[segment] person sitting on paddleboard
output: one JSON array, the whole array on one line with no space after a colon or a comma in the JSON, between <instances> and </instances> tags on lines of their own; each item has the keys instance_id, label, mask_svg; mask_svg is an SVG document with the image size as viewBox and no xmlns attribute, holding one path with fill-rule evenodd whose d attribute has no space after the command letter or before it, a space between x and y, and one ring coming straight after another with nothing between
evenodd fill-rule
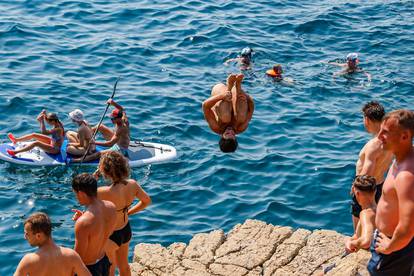
<instances>
[{"instance_id":1,"label":"person sitting on paddleboard","mask_svg":"<svg viewBox=\"0 0 414 276\"><path fill-rule=\"evenodd\" d=\"M338 76L349 75L358 72L363 72L366 76L369 82L370 80L371 82L371 74L370 74L362 69L362 68L358 66L359 62L359 58L357 53L349 53L346 57L346 63L331 62L327 62L327 64L343 67L344 69L341 71L337 72L333 74L334 77Z\"/></svg>"},{"instance_id":2,"label":"person sitting on paddleboard","mask_svg":"<svg viewBox=\"0 0 414 276\"><path fill-rule=\"evenodd\" d=\"M243 48L240 54L241 55L236 58L230 59L225 62L225 66L226 65L230 62L238 62L241 70L247 70L251 69L252 61L252 55L253 51L250 47L246 47L244 48Z\"/></svg>"},{"instance_id":3,"label":"person sitting on paddleboard","mask_svg":"<svg viewBox=\"0 0 414 276\"><path fill-rule=\"evenodd\" d=\"M78 125L78 132L72 131L67 131L66 136L69 142L66 151L71 154L75 156L83 156L88 148L88 154L94 153L96 149L95 144L93 138L93 132L87 121L84 118L83 112L79 109L76 109L69 113L69 116L72 122Z\"/></svg>"},{"instance_id":4,"label":"person sitting on paddleboard","mask_svg":"<svg viewBox=\"0 0 414 276\"><path fill-rule=\"evenodd\" d=\"M218 84L213 87L210 98L203 102L203 111L206 120L213 131L221 136L219 143L220 149L224 152L233 152L237 149L238 143L235 135L241 133L246 130L253 114L254 108L254 103L252 97L245 93L241 87L241 83L244 77L242 74L238 75L231 74L227 80L227 86L221 83Z\"/></svg>"},{"instance_id":5,"label":"person sitting on paddleboard","mask_svg":"<svg viewBox=\"0 0 414 276\"><path fill-rule=\"evenodd\" d=\"M87 155L84 159L85 162L98 159L100 158L101 154L111 150L119 152L123 155L128 158L129 156L129 152L128 148L130 143L130 135L129 122L123 107L117 103L113 99L109 99L106 103L115 107L109 116L112 122L115 126L114 130L112 130L103 124L99 126L98 130L102 135L106 141L104 142L95 141L95 145L106 147L111 147L107 150ZM76 158L71 161L74 162L81 162L83 158ZM95 131L96 127L91 130Z\"/></svg>"},{"instance_id":6,"label":"person sitting on paddleboard","mask_svg":"<svg viewBox=\"0 0 414 276\"><path fill-rule=\"evenodd\" d=\"M65 133L63 125L59 120L57 115L54 113L47 113L46 115L46 110L43 110L37 118L40 124L41 134L37 133L33 133L20 137L16 137L11 133L8 134L9 139L15 144L18 142L26 141L34 139L35 141L19 149L11 150L12 149L7 150L9 155L14 156L19 153L31 150L35 147L38 147L48 153L55 154L59 154L64 138ZM47 130L45 126L45 121L50 125L54 127L50 130ZM47 136L50 135L51 137Z\"/></svg>"}]
</instances>

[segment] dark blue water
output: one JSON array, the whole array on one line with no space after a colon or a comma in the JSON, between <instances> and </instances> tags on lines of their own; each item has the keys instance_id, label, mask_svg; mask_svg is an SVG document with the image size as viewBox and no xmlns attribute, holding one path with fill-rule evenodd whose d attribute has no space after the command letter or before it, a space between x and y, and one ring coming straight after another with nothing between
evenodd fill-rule
<instances>
[{"instance_id":1,"label":"dark blue water","mask_svg":"<svg viewBox=\"0 0 414 276\"><path fill-rule=\"evenodd\" d=\"M39 129L35 117L43 108L58 112L68 128L74 128L65 115L74 108L81 108L93 124L99 120L116 77L121 77L115 99L127 108L134 138L175 145L179 153L178 159L170 163L135 169L132 174L152 197L154 203L148 209L131 218L133 231L133 244L144 242L168 244L177 241L188 242L193 234L219 228L227 230L248 218L262 219L270 223L311 229L326 228L349 234L352 230L348 203L350 186L359 150L370 137L364 130L360 110L365 102L375 99L383 103L387 110L412 107L414 87L414 18L414 1L358 1L352 4L347 1L204 1L186 0L173 3L169 1L26 1L2 1L0 19L0 137L4 140L8 131L19 135ZM46 211L54 222L53 236L59 244L73 247L74 239L71 208L78 206L70 188L72 170L63 168L48 169L20 167L2 162L0 166L0 275L11 275L21 257L32 250L23 237L23 218L35 211ZM201 111L201 102L207 98L213 85L225 81L227 74L238 71L237 66L222 66L225 60L235 56L245 45L255 49L253 72L246 75L244 87L255 99L256 109L248 130L239 137L239 150L234 154L222 154L217 147L218 137L209 130ZM348 52L360 52L361 66L374 76L370 84L363 75L333 80L332 73L340 69L320 62L344 58ZM285 74L297 80L295 86L282 86L267 79L263 73L274 63L284 64Z\"/></svg>"}]
</instances>

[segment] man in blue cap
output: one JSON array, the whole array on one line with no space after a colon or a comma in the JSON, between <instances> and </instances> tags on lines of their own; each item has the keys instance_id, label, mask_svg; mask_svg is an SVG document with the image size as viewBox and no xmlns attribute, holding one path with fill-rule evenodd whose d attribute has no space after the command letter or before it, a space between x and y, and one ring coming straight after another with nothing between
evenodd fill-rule
<instances>
[{"instance_id":1,"label":"man in blue cap","mask_svg":"<svg viewBox=\"0 0 414 276\"><path fill-rule=\"evenodd\" d=\"M243 48L240 54L237 58L230 59L225 62L226 66L229 62L235 62L239 63L241 71L242 70L247 70L251 69L252 61L252 55L253 51L250 47L247 47Z\"/></svg>"},{"instance_id":2,"label":"man in blue cap","mask_svg":"<svg viewBox=\"0 0 414 276\"><path fill-rule=\"evenodd\" d=\"M363 72L367 77L368 81L371 81L371 75L360 67L358 66L359 62L359 58L357 53L349 53L346 57L346 63L331 62L327 62L328 64L333 65L339 66L343 68L343 70L335 73L333 75L334 77L338 76L349 75L358 72Z\"/></svg>"}]
</instances>

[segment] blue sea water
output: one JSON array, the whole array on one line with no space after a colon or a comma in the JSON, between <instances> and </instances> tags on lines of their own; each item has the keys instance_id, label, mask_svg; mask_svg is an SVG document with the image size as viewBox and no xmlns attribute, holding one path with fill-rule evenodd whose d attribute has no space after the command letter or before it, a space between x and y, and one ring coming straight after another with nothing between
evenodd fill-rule
<instances>
[{"instance_id":1,"label":"blue sea water","mask_svg":"<svg viewBox=\"0 0 414 276\"><path fill-rule=\"evenodd\" d=\"M132 175L152 197L153 203L148 209L130 218L132 223L133 235L131 246L141 242L168 244L177 241L188 242L195 233L221 228L226 231L249 218L260 219L269 223L310 229L328 228L350 235L352 228L349 210L349 191L359 150L370 137L364 130L360 108L368 100L379 100L388 110L412 107L414 87L414 1L210 1L187 0L181 1L66 1L17 0L1 1L0 28L0 139L5 140L8 131L19 135L39 130L35 117L43 108L57 112L62 117L67 129L75 128L65 115L75 108L82 108L90 122L97 123L117 77L121 77L115 99L127 109L134 138L174 145L179 153L178 159L169 163L134 169ZM70 187L72 168L27 168L0 162L0 275L11 275L23 255L33 251L23 237L23 219L36 210L50 214L54 224L53 235L58 244L73 247L74 238L71 208L78 207ZM247 45L254 49L254 70L246 74L243 86L255 100L256 109L248 130L239 136L239 148L235 154L222 154L217 147L218 136L211 132L203 118L201 104L209 95L213 85L224 81L230 72L238 73L238 66L223 66L224 61L237 55ZM340 69L320 62L341 59L349 52L360 52L361 66L374 76L370 83L363 75L333 79L331 74ZM294 86L283 86L268 79L263 73L275 63L283 63L286 75L296 80Z\"/></svg>"}]
</instances>

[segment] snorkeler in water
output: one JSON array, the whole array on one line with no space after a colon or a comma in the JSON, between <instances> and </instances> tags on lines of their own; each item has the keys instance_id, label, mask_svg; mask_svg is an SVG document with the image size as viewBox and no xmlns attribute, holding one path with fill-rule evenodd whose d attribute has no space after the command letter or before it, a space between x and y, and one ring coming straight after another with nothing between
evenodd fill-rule
<instances>
[{"instance_id":1,"label":"snorkeler in water","mask_svg":"<svg viewBox=\"0 0 414 276\"><path fill-rule=\"evenodd\" d=\"M273 68L266 71L266 75L270 77L275 81L278 82L282 82L286 83L291 84L293 83L293 79L289 77L283 77L283 71L284 73L282 66L283 65L277 64L273 66Z\"/></svg>"},{"instance_id":2,"label":"snorkeler in water","mask_svg":"<svg viewBox=\"0 0 414 276\"><path fill-rule=\"evenodd\" d=\"M360 72L364 73L369 81L371 81L371 74L370 74L362 69L362 68L358 66L359 62L358 54L356 53L349 53L346 57L346 63L331 62L327 62L327 64L343 67L343 71L335 72L333 75L333 77L339 76L348 75L355 73Z\"/></svg>"},{"instance_id":3,"label":"snorkeler in water","mask_svg":"<svg viewBox=\"0 0 414 276\"><path fill-rule=\"evenodd\" d=\"M226 65L230 62L237 62L239 65L241 70L248 70L252 69L252 55L253 51L250 47L247 47L243 48L240 54L237 58L233 58L226 61L225 62L224 64Z\"/></svg>"}]
</instances>

